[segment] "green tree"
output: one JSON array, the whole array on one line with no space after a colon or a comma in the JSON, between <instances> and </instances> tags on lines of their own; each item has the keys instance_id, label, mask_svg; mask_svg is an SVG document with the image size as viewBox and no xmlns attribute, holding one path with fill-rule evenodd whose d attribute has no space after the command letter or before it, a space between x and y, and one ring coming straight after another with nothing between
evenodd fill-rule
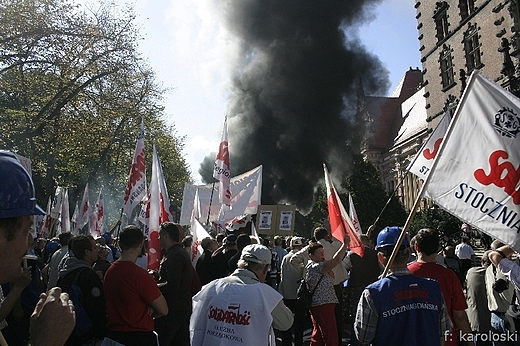
<instances>
[{"instance_id":1,"label":"green tree","mask_svg":"<svg viewBox=\"0 0 520 346\"><path fill-rule=\"evenodd\" d=\"M436 206L435 207L422 209L416 213L410 224L409 233L412 238L420 229L425 228L441 229L448 236L460 231L460 227L462 223L459 219Z\"/></svg>"},{"instance_id":2,"label":"green tree","mask_svg":"<svg viewBox=\"0 0 520 346\"><path fill-rule=\"evenodd\" d=\"M163 91L156 82L154 73L136 49L140 36L134 24L135 15L131 7L119 8L109 2L101 2L98 8L87 9L66 0L7 0L0 3L0 125L3 131L0 147L12 150L31 159L37 196L42 204L58 185L68 187L71 202L81 196L85 183L89 181L92 200L103 185L108 212L119 211L142 117L145 121L148 170L150 173L152 142L157 144L170 194L174 204L180 205L183 183L192 180L183 153L185 137L178 136L174 127L166 124L162 103Z\"/></svg>"},{"instance_id":3,"label":"green tree","mask_svg":"<svg viewBox=\"0 0 520 346\"><path fill-rule=\"evenodd\" d=\"M351 193L358 217L364 232L375 222L389 198L385 191L377 171L371 163L365 161L361 155L355 155L352 160L352 172L347 178L343 187ZM380 231L383 227L392 225L403 226L407 217L406 211L394 195L383 212L376 225L376 231ZM341 197L343 201L344 205L348 205L348 195L344 193Z\"/></svg>"}]
</instances>

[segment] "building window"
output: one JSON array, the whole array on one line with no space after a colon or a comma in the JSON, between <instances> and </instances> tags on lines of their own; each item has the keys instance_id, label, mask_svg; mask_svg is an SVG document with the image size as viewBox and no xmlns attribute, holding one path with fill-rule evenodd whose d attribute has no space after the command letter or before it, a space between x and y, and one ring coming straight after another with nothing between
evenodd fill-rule
<instances>
[{"instance_id":1,"label":"building window","mask_svg":"<svg viewBox=\"0 0 520 346\"><path fill-rule=\"evenodd\" d=\"M453 62L452 51L450 47L446 45L444 45L442 50L440 54L440 60L441 76L443 89L450 87L455 84L454 77L454 69Z\"/></svg>"},{"instance_id":2,"label":"building window","mask_svg":"<svg viewBox=\"0 0 520 346\"><path fill-rule=\"evenodd\" d=\"M459 0L459 5L458 5L460 13L461 19L462 20L466 19L469 15L473 13L475 9L474 4L474 0Z\"/></svg>"},{"instance_id":3,"label":"building window","mask_svg":"<svg viewBox=\"0 0 520 346\"><path fill-rule=\"evenodd\" d=\"M436 30L436 34L438 43L448 36L448 18L447 14L448 4L445 2L437 2L436 7L433 18L435 22Z\"/></svg>"},{"instance_id":4,"label":"building window","mask_svg":"<svg viewBox=\"0 0 520 346\"><path fill-rule=\"evenodd\" d=\"M464 48L466 61L467 73L470 74L473 70L481 67L480 50L480 45L479 40L478 29L476 24L472 25L469 22L468 29L464 34Z\"/></svg>"}]
</instances>

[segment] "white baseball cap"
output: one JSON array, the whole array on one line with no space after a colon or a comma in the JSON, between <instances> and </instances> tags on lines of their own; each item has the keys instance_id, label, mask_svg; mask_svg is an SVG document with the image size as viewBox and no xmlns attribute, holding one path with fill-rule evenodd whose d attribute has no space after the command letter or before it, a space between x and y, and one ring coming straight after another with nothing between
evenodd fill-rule
<instances>
[{"instance_id":1,"label":"white baseball cap","mask_svg":"<svg viewBox=\"0 0 520 346\"><path fill-rule=\"evenodd\" d=\"M272 255L270 250L266 247L262 245L256 244L251 244L243 248L241 256L242 260L255 263L267 265L271 263L271 259Z\"/></svg>"}]
</instances>

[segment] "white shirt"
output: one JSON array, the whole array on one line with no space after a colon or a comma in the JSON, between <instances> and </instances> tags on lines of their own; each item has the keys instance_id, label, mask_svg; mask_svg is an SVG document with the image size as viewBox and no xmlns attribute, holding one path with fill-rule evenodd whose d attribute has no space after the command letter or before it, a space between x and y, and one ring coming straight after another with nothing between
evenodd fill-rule
<instances>
[{"instance_id":1,"label":"white shirt","mask_svg":"<svg viewBox=\"0 0 520 346\"><path fill-rule=\"evenodd\" d=\"M332 243L329 242L324 239L320 239L318 242L323 246L324 252L324 256L325 260L331 260L336 252L342 247L342 243L335 239L334 239ZM345 263L342 261L337 266L333 268L334 278L334 285L337 285L343 282L349 278L349 276L347 272ZM346 251L345 254L346 256Z\"/></svg>"},{"instance_id":2,"label":"white shirt","mask_svg":"<svg viewBox=\"0 0 520 346\"><path fill-rule=\"evenodd\" d=\"M471 259L471 256L474 255L474 252L471 246L465 243L461 243L457 245L455 249L455 253L459 259L463 260L464 259Z\"/></svg>"}]
</instances>

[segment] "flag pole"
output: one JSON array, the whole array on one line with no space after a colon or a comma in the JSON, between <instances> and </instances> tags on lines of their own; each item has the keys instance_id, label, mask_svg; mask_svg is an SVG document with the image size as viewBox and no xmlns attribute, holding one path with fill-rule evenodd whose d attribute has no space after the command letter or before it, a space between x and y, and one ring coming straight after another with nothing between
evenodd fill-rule
<instances>
[{"instance_id":1,"label":"flag pole","mask_svg":"<svg viewBox=\"0 0 520 346\"><path fill-rule=\"evenodd\" d=\"M208 209L208 213L206 225L209 225L210 216L212 203L213 195L214 191L215 181L213 181L211 193L209 207Z\"/></svg>"},{"instance_id":2,"label":"flag pole","mask_svg":"<svg viewBox=\"0 0 520 346\"><path fill-rule=\"evenodd\" d=\"M422 198L424 188L427 185L423 183L418 195L410 212L403 228L390 257L385 267L381 277L385 277L388 271L390 266L393 262L405 237L410 226L411 222L417 211L420 202Z\"/></svg>"},{"instance_id":3,"label":"flag pole","mask_svg":"<svg viewBox=\"0 0 520 346\"><path fill-rule=\"evenodd\" d=\"M376 219L372 224L373 225L375 225L377 223L389 204L391 200L394 196L398 190L403 184L403 182L407 176L410 171L408 169L392 193L387 200L386 204L384 206L380 212Z\"/></svg>"}]
</instances>

